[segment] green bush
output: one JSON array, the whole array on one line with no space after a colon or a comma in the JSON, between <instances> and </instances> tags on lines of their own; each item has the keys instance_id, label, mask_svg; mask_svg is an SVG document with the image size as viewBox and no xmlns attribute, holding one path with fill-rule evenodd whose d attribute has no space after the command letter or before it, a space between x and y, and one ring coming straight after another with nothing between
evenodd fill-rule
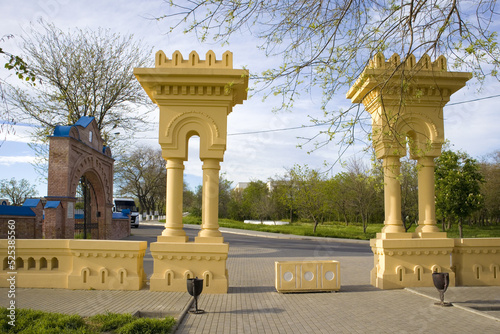
<instances>
[{"instance_id":1,"label":"green bush","mask_svg":"<svg viewBox=\"0 0 500 334\"><path fill-rule=\"evenodd\" d=\"M85 318L78 315L70 315L40 311L28 309L17 309L16 313L15 328L8 324L9 318L6 317L10 313L6 308L0 307L0 333L47 334L53 334L66 333L71 334L112 333L121 333L125 334L132 333L169 333L175 324L175 320L172 316L162 319L135 318L130 314L117 314L111 313L101 314Z\"/></svg>"},{"instance_id":2,"label":"green bush","mask_svg":"<svg viewBox=\"0 0 500 334\"><path fill-rule=\"evenodd\" d=\"M163 319L140 318L119 328L115 333L124 334L145 334L166 333L170 333L171 329L175 324L175 319L171 317L167 317Z\"/></svg>"},{"instance_id":3,"label":"green bush","mask_svg":"<svg viewBox=\"0 0 500 334\"><path fill-rule=\"evenodd\" d=\"M104 332L115 330L127 324L136 320L131 314L121 314L111 313L107 312L109 313L95 315L88 318L87 321L97 330Z\"/></svg>"},{"instance_id":4,"label":"green bush","mask_svg":"<svg viewBox=\"0 0 500 334\"><path fill-rule=\"evenodd\" d=\"M0 328L2 328L4 333L16 333L31 334L46 333L50 334L63 333L91 333L82 317L78 315L69 315L57 313L51 313L28 309L16 309L16 316L15 327L10 326L7 322L2 321ZM9 311L5 308L2 308L2 320L4 320Z\"/></svg>"}]
</instances>

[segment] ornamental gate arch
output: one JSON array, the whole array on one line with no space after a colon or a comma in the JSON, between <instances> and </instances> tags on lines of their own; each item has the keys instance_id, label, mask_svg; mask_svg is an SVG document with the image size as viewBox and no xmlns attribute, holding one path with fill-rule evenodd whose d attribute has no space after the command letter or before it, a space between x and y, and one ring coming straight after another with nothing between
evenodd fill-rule
<instances>
[{"instance_id":1,"label":"ornamental gate arch","mask_svg":"<svg viewBox=\"0 0 500 334\"><path fill-rule=\"evenodd\" d=\"M213 51L208 51L204 60L193 50L185 60L179 51L174 52L171 59L167 58L163 51L157 51L154 68L135 68L134 74L153 102L158 105L160 114L159 129L159 143L162 149L162 156L167 162L166 221L164 230L155 243L149 244L154 260L154 272L150 280L150 289L160 291L185 291L185 277L206 277L204 291L211 293L226 293L228 288L228 274L226 268L228 244L224 242L218 223L219 172L226 147L227 127L227 118L236 104L241 104L247 98L248 70L233 69L233 54L227 50L218 61ZM183 229L182 216L183 177L184 163L188 158L188 140L195 135L200 137L200 158L203 164L202 209L202 228L194 242L190 242Z\"/></svg>"},{"instance_id":2,"label":"ornamental gate arch","mask_svg":"<svg viewBox=\"0 0 500 334\"><path fill-rule=\"evenodd\" d=\"M374 254L374 267L371 272L371 284L382 289L390 289L415 286L433 286L431 274L437 267L450 274L450 286L455 286L455 274L449 257L454 251L454 240L447 238L446 232L440 232L436 224L435 206L434 159L440 155L444 139L444 127L443 108L449 101L451 95L463 87L471 77L470 73L448 71L446 58L440 55L433 63L428 55L423 55L418 62L413 54L402 61L397 53L387 59L380 53L374 57L348 92L347 97L354 103L362 103L370 114L372 119L372 137L377 159L383 159L384 183L384 207L385 215L384 228L371 243ZM406 232L402 222L401 211L400 158L406 155L409 145L410 157L418 161L418 226L414 233ZM402 91L407 92L403 97Z\"/></svg>"},{"instance_id":3,"label":"ornamental gate arch","mask_svg":"<svg viewBox=\"0 0 500 334\"><path fill-rule=\"evenodd\" d=\"M107 239L111 237L112 219L113 174L113 166L114 160L111 156L111 150L105 146L100 134L94 117L83 116L73 125L55 127L53 135L49 139L49 163L47 204L45 208L45 216L43 228L43 234L45 238L74 238L75 228L75 204L77 200L76 194L78 186L82 177L93 186L90 195L93 203L90 207L90 212L86 212L86 217L93 224L97 224L96 229L92 233L92 238L101 239Z\"/></svg>"}]
</instances>

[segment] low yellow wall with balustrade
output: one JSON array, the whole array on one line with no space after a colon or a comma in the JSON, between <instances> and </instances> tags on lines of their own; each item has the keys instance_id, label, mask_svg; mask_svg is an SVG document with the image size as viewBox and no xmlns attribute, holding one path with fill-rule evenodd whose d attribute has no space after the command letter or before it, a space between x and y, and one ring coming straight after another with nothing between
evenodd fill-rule
<instances>
[{"instance_id":1,"label":"low yellow wall with balustrade","mask_svg":"<svg viewBox=\"0 0 500 334\"><path fill-rule=\"evenodd\" d=\"M2 239L0 243L0 251L2 262L2 270L0 274L0 287L8 287L8 278L15 276L16 286L22 288L56 288L110 290L139 290L143 287L146 277L143 267L143 259L147 246L147 241L76 240L60 239L39 239L35 240L19 239L9 245L8 240Z\"/></svg>"}]
</instances>

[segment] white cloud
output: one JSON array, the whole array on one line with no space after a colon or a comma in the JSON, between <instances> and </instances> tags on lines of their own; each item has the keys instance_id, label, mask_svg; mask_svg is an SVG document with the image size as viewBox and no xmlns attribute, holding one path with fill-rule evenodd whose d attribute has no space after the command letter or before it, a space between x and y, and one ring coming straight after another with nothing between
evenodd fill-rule
<instances>
[{"instance_id":1,"label":"white cloud","mask_svg":"<svg viewBox=\"0 0 500 334\"><path fill-rule=\"evenodd\" d=\"M78 2L66 0L43 1L25 0L22 12L15 3L6 3L3 7L5 20L0 21L0 29L17 37L1 45L15 52L15 44L21 43L22 28L42 16L64 30L76 27L95 29L99 26L124 34L133 33L136 39L144 41L153 47L152 60L156 51L163 50L168 57L177 49L184 55L195 49L202 59L208 50L213 49L217 57L227 50L234 52L234 68L246 66L254 75L280 62L279 58L266 58L255 47L260 42L249 36L235 36L230 45L222 47L218 44L200 43L195 37L178 32L170 35L165 34L173 21L163 20L159 22L146 19L166 13L166 2L156 0L124 1L118 6L113 1L96 1ZM302 149L295 148L302 141L296 137L312 138L321 128L315 127L295 130L234 136L227 136L227 149L221 171L227 173L227 178L236 182L257 179L263 180L283 172L285 167L291 167L295 164L307 164L312 168L322 168L325 160L332 163L338 159L339 147L333 143L310 154L306 153L312 146ZM444 111L445 137L455 144L456 149L464 149L474 158L500 148L500 132L498 126L500 119L497 106L500 98L446 107ZM322 117L320 107L321 95L305 95L296 101L293 113L271 113L272 108L280 105L280 97L272 96L262 103L261 94L257 94L240 105L235 106L228 118L228 134L262 131L306 125L310 125L309 116ZM153 123L144 127L145 132L137 134L133 146L142 143L158 148L158 108L146 117ZM482 92L478 94L474 88L464 88L452 96L452 102L471 100L478 97L498 94L498 82L488 82ZM185 163L185 173L200 177L202 173L198 153L195 147L200 141L189 141L189 161ZM7 141L23 143L29 142L28 128L16 130L16 134L8 136ZM340 92L330 104L332 109L350 107L350 101L345 98L345 92ZM27 156L0 157L0 164L12 164L32 161L35 157ZM362 144L351 149L342 157L344 161L353 156L362 157ZM7 154L24 154L18 151Z\"/></svg>"},{"instance_id":2,"label":"white cloud","mask_svg":"<svg viewBox=\"0 0 500 334\"><path fill-rule=\"evenodd\" d=\"M31 163L35 160L35 156L0 156L0 165L6 166L10 166L14 164L21 163Z\"/></svg>"}]
</instances>

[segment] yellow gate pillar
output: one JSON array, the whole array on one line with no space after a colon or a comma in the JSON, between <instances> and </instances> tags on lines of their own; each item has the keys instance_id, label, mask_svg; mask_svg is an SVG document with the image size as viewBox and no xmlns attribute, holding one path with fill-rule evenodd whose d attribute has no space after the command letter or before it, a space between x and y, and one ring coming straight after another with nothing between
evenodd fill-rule
<instances>
[{"instance_id":1,"label":"yellow gate pillar","mask_svg":"<svg viewBox=\"0 0 500 334\"><path fill-rule=\"evenodd\" d=\"M417 62L412 54L402 62L397 54L386 60L383 54L378 53L369 63L347 94L353 103L363 103L372 118L372 136L377 158L383 159L385 214L384 228L371 243L374 254L374 267L371 273L371 284L380 288L389 289L416 286L432 286L432 278L430 274L434 271L450 272L450 284L454 285L455 275L451 268L450 257L453 250L453 239L447 239L445 232L439 232L435 219L434 158L439 156L444 139L443 108L452 94L464 86L471 77L470 73L447 72L446 57L440 56L433 63L429 56L425 55ZM414 233L406 233L401 220L400 158L406 155L408 146L411 158L418 160L418 189L419 225Z\"/></svg>"},{"instance_id":2,"label":"yellow gate pillar","mask_svg":"<svg viewBox=\"0 0 500 334\"><path fill-rule=\"evenodd\" d=\"M202 204L202 228L196 240L198 242L222 242L222 237L220 230L219 232L218 217L219 180L219 173L220 167L218 159L205 159L202 166L203 172Z\"/></svg>"},{"instance_id":3,"label":"yellow gate pillar","mask_svg":"<svg viewBox=\"0 0 500 334\"><path fill-rule=\"evenodd\" d=\"M166 167L167 173L166 197L172 199L166 201L166 217L165 228L162 234L163 238L160 240L167 241L181 241L185 242L188 240L182 225L183 203L182 199L183 191L183 175L184 167L182 159L167 159Z\"/></svg>"},{"instance_id":4,"label":"yellow gate pillar","mask_svg":"<svg viewBox=\"0 0 500 334\"><path fill-rule=\"evenodd\" d=\"M232 53L227 50L218 61L213 51L208 51L205 60L200 60L199 55L193 50L185 60L179 51L174 52L171 60L161 51L157 51L155 59L155 68L135 68L134 74L151 99L160 108L159 140L162 150L162 156L167 162L166 224L164 230L155 243L151 243L150 247L154 262L154 272L150 280L151 290L164 291L186 291L186 279L195 277L204 278L204 293L227 293L228 283L226 262L229 246L223 239L218 223L219 171L226 147L227 127L227 117L235 104L241 104L247 98L248 70L233 69ZM195 135L200 136L200 158L203 162L202 228L194 242L189 242L182 225L182 206L184 161L188 159L188 140Z\"/></svg>"},{"instance_id":5,"label":"yellow gate pillar","mask_svg":"<svg viewBox=\"0 0 500 334\"><path fill-rule=\"evenodd\" d=\"M400 168L400 156L388 156L383 159L384 183L384 206L385 218L384 227L381 233L398 233L405 232L401 218L401 188L399 180Z\"/></svg>"},{"instance_id":6,"label":"yellow gate pillar","mask_svg":"<svg viewBox=\"0 0 500 334\"><path fill-rule=\"evenodd\" d=\"M418 199L419 219L418 226L416 230L417 233L433 233L440 232L436 224L435 211L435 189L434 166L434 157L424 156L419 158L418 159Z\"/></svg>"}]
</instances>

